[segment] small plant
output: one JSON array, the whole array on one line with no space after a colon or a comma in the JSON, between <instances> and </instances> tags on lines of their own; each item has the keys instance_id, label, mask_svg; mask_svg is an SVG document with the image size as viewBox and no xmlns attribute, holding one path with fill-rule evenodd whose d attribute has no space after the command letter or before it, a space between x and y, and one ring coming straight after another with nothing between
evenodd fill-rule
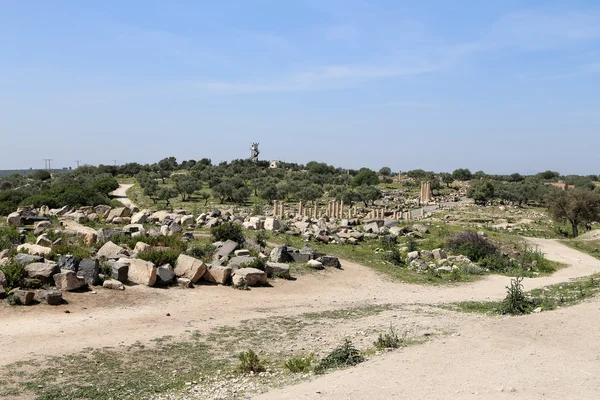
<instances>
[{"instance_id":1,"label":"small plant","mask_svg":"<svg viewBox=\"0 0 600 400\"><path fill-rule=\"evenodd\" d=\"M20 263L15 261L12 261L0 267L0 269L4 274L7 281L7 289L10 290L21 286L22 282L26 275L25 270L25 266Z\"/></svg>"},{"instance_id":2,"label":"small plant","mask_svg":"<svg viewBox=\"0 0 600 400\"><path fill-rule=\"evenodd\" d=\"M198 244L192 244L186 251L187 255L200 259L208 263L212 257L212 256L215 251L215 247L210 244L204 244L206 245Z\"/></svg>"},{"instance_id":3,"label":"small plant","mask_svg":"<svg viewBox=\"0 0 600 400\"><path fill-rule=\"evenodd\" d=\"M240 353L238 357L240 361L237 370L242 373L258 373L263 372L266 370L262 362L257 355L253 350L250 349L245 352Z\"/></svg>"},{"instance_id":4,"label":"small plant","mask_svg":"<svg viewBox=\"0 0 600 400\"><path fill-rule=\"evenodd\" d=\"M265 270L266 262L265 260L257 257L254 261L245 263L239 265L239 268L254 268L263 271Z\"/></svg>"},{"instance_id":5,"label":"small plant","mask_svg":"<svg viewBox=\"0 0 600 400\"><path fill-rule=\"evenodd\" d=\"M256 242L261 249L264 249L267 245L268 234L267 233L265 230L258 230L256 234Z\"/></svg>"},{"instance_id":6,"label":"small plant","mask_svg":"<svg viewBox=\"0 0 600 400\"><path fill-rule=\"evenodd\" d=\"M383 259L397 266L404 266L406 263L406 261L397 247L393 247L393 248L385 253L384 254Z\"/></svg>"},{"instance_id":7,"label":"small plant","mask_svg":"<svg viewBox=\"0 0 600 400\"><path fill-rule=\"evenodd\" d=\"M226 222L221 225L212 227L211 230L211 234L215 241L224 241L231 240L236 242L241 245L243 245L245 241L241 225L233 222Z\"/></svg>"},{"instance_id":8,"label":"small plant","mask_svg":"<svg viewBox=\"0 0 600 400\"><path fill-rule=\"evenodd\" d=\"M146 261L153 262L157 266L168 264L175 266L177 260L181 252L179 250L170 248L168 249L153 248L153 249L146 250L141 252L137 255L138 258Z\"/></svg>"},{"instance_id":9,"label":"small plant","mask_svg":"<svg viewBox=\"0 0 600 400\"><path fill-rule=\"evenodd\" d=\"M500 305L500 312L503 314L518 315L527 314L531 311L532 303L526 297L523 290L522 277L518 277L511 280L510 286L507 286L507 295Z\"/></svg>"},{"instance_id":10,"label":"small plant","mask_svg":"<svg viewBox=\"0 0 600 400\"><path fill-rule=\"evenodd\" d=\"M252 215L255 216L259 216L264 215L264 204L260 203L258 203L254 205L252 209Z\"/></svg>"},{"instance_id":11,"label":"small plant","mask_svg":"<svg viewBox=\"0 0 600 400\"><path fill-rule=\"evenodd\" d=\"M407 246L408 250L406 251L411 252L416 251L418 250L417 241L414 236L409 236L407 242Z\"/></svg>"},{"instance_id":12,"label":"small plant","mask_svg":"<svg viewBox=\"0 0 600 400\"><path fill-rule=\"evenodd\" d=\"M311 354L307 357L293 357L287 360L284 365L290 372L295 373L300 373L309 371L311 367L311 364L314 358L314 354Z\"/></svg>"},{"instance_id":13,"label":"small plant","mask_svg":"<svg viewBox=\"0 0 600 400\"><path fill-rule=\"evenodd\" d=\"M391 323L388 332L384 333L380 333L378 339L374 343L377 349L383 350L384 349L391 349L400 347L402 345L404 338L400 338L397 334Z\"/></svg>"},{"instance_id":14,"label":"small plant","mask_svg":"<svg viewBox=\"0 0 600 400\"><path fill-rule=\"evenodd\" d=\"M345 339L344 343L340 346L336 348L323 359L319 363L314 370L316 374L322 374L330 369L348 366L353 366L365 361L359 350L355 348L349 339Z\"/></svg>"},{"instance_id":15,"label":"small plant","mask_svg":"<svg viewBox=\"0 0 600 400\"><path fill-rule=\"evenodd\" d=\"M498 252L498 248L493 242L473 231L464 231L449 238L447 245L449 249L453 250L456 253L463 254L473 261L478 261L483 259L486 257L496 255Z\"/></svg>"}]
</instances>

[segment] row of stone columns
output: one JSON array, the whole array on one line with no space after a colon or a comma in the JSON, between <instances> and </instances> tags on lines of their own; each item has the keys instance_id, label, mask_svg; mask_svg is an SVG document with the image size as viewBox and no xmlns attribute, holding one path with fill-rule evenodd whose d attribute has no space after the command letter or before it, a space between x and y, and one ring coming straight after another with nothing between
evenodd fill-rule
<instances>
[{"instance_id":1,"label":"row of stone columns","mask_svg":"<svg viewBox=\"0 0 600 400\"><path fill-rule=\"evenodd\" d=\"M429 181L425 182L421 182L421 188L420 199L422 203L427 203L431 201L432 194L431 189L431 183L432 182Z\"/></svg>"},{"instance_id":2,"label":"row of stone columns","mask_svg":"<svg viewBox=\"0 0 600 400\"><path fill-rule=\"evenodd\" d=\"M358 211L356 207L351 207L345 210L344 201L330 201L327 205L326 211L321 211L315 202L313 209L305 207L301 200L298 205L298 210L296 215L300 217L306 217L319 218L323 217L336 218L340 219L345 218L351 219L358 217ZM367 215L368 219L385 219L386 215L389 211L387 208L372 209ZM274 201L273 210L273 216L281 218L285 217L285 206L284 202L278 201ZM393 209L391 218L399 220L404 219L408 220L412 219L412 211L404 212ZM425 210L421 207L420 214L421 218L425 216Z\"/></svg>"}]
</instances>

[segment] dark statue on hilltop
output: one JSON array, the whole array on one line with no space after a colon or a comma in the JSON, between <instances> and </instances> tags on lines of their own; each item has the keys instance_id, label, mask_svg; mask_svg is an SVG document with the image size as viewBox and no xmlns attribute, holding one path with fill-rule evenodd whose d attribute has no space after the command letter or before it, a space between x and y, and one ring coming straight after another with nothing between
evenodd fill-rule
<instances>
[{"instance_id":1,"label":"dark statue on hilltop","mask_svg":"<svg viewBox=\"0 0 600 400\"><path fill-rule=\"evenodd\" d=\"M251 161L256 162L258 161L258 156L260 153L259 148L258 150L259 143L252 143L250 148L251 152L251 156L250 159Z\"/></svg>"}]
</instances>

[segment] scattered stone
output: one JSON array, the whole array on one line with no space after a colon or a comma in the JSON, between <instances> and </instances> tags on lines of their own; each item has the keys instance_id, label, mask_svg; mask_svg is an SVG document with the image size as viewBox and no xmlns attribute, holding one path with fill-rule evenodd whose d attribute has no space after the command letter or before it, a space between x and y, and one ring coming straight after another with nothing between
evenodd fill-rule
<instances>
[{"instance_id":1,"label":"scattered stone","mask_svg":"<svg viewBox=\"0 0 600 400\"><path fill-rule=\"evenodd\" d=\"M129 259L125 262L123 259L121 259L109 263L111 267L111 277L125 284L128 280L129 264Z\"/></svg>"},{"instance_id":2,"label":"scattered stone","mask_svg":"<svg viewBox=\"0 0 600 400\"><path fill-rule=\"evenodd\" d=\"M256 286L263 285L267 283L267 275L265 272L255 268L242 268L237 270L233 274L233 284L236 286L245 286L243 285L252 286Z\"/></svg>"},{"instance_id":3,"label":"scattered stone","mask_svg":"<svg viewBox=\"0 0 600 400\"><path fill-rule=\"evenodd\" d=\"M8 284L7 280L3 271L0 270L0 288L6 288Z\"/></svg>"},{"instance_id":4,"label":"scattered stone","mask_svg":"<svg viewBox=\"0 0 600 400\"><path fill-rule=\"evenodd\" d=\"M159 266L157 269L157 284L166 285L170 284L174 280L176 276L172 266L169 264L164 264L166 265Z\"/></svg>"},{"instance_id":5,"label":"scattered stone","mask_svg":"<svg viewBox=\"0 0 600 400\"><path fill-rule=\"evenodd\" d=\"M206 271L207 267L205 263L193 257L182 254L180 254L177 260L174 272L179 277L190 279L192 283L195 283L203 276Z\"/></svg>"},{"instance_id":6,"label":"scattered stone","mask_svg":"<svg viewBox=\"0 0 600 400\"><path fill-rule=\"evenodd\" d=\"M94 258L87 258L80 261L79 266L77 273L77 276L82 277L88 284L93 285L97 285L101 283L99 277L100 268L100 264L98 260Z\"/></svg>"},{"instance_id":7,"label":"scattered stone","mask_svg":"<svg viewBox=\"0 0 600 400\"><path fill-rule=\"evenodd\" d=\"M37 262L29 264L24 268L28 278L33 279L37 279L43 284L54 284L53 274L60 273L60 269L56 263L41 263Z\"/></svg>"},{"instance_id":8,"label":"scattered stone","mask_svg":"<svg viewBox=\"0 0 600 400\"><path fill-rule=\"evenodd\" d=\"M58 267L62 270L70 270L76 272L78 271L79 265L79 259L72 255L61 255L59 258L58 263Z\"/></svg>"},{"instance_id":9,"label":"scattered stone","mask_svg":"<svg viewBox=\"0 0 600 400\"><path fill-rule=\"evenodd\" d=\"M14 304L19 305L28 305L32 304L35 296L35 292L31 291L17 289L10 292L9 291L9 296L13 296L14 302Z\"/></svg>"},{"instance_id":10,"label":"scattered stone","mask_svg":"<svg viewBox=\"0 0 600 400\"><path fill-rule=\"evenodd\" d=\"M277 277L288 279L290 278L289 264L280 263L268 262L265 265L265 271L268 278Z\"/></svg>"},{"instance_id":11,"label":"scattered stone","mask_svg":"<svg viewBox=\"0 0 600 400\"><path fill-rule=\"evenodd\" d=\"M7 217L7 221L8 225L12 225L16 227L20 227L21 225L21 214L18 212L12 212L14 213L10 213Z\"/></svg>"},{"instance_id":12,"label":"scattered stone","mask_svg":"<svg viewBox=\"0 0 600 400\"><path fill-rule=\"evenodd\" d=\"M234 253L236 257L239 256L250 256L250 251L247 249L239 249L241 250L236 250Z\"/></svg>"},{"instance_id":13,"label":"scattered stone","mask_svg":"<svg viewBox=\"0 0 600 400\"><path fill-rule=\"evenodd\" d=\"M29 244L27 243L18 246L17 249L18 252L26 252L31 255L42 257L46 257L51 253L52 249L49 247L41 246L33 244Z\"/></svg>"},{"instance_id":14,"label":"scattered stone","mask_svg":"<svg viewBox=\"0 0 600 400\"><path fill-rule=\"evenodd\" d=\"M216 257L219 258L225 258L230 256L235 250L238 246L237 242L230 240L228 240L222 244L216 253Z\"/></svg>"},{"instance_id":15,"label":"scattered stone","mask_svg":"<svg viewBox=\"0 0 600 400\"><path fill-rule=\"evenodd\" d=\"M131 259L130 262L128 274L128 278L131 282L148 286L154 286L156 282L157 276L156 266L151 262L146 261L138 259Z\"/></svg>"},{"instance_id":16,"label":"scattered stone","mask_svg":"<svg viewBox=\"0 0 600 400\"><path fill-rule=\"evenodd\" d=\"M341 266L338 258L337 257L329 256L321 256L319 259L323 266L328 267L340 268Z\"/></svg>"},{"instance_id":17,"label":"scattered stone","mask_svg":"<svg viewBox=\"0 0 600 400\"><path fill-rule=\"evenodd\" d=\"M21 264L23 265L27 265L34 262L43 262L43 257L22 253L20 253L15 256L15 260Z\"/></svg>"},{"instance_id":18,"label":"scattered stone","mask_svg":"<svg viewBox=\"0 0 600 400\"><path fill-rule=\"evenodd\" d=\"M319 261L315 260L309 260L307 263L308 266L314 269L324 269L324 268L323 264Z\"/></svg>"},{"instance_id":19,"label":"scattered stone","mask_svg":"<svg viewBox=\"0 0 600 400\"><path fill-rule=\"evenodd\" d=\"M57 274L53 276L54 281L57 288L63 291L72 291L76 290L81 289L87 285L85 279L78 277L74 271L67 270Z\"/></svg>"},{"instance_id":20,"label":"scattered stone","mask_svg":"<svg viewBox=\"0 0 600 400\"><path fill-rule=\"evenodd\" d=\"M61 290L42 290L40 293L40 299L50 305L56 306L61 304L63 299Z\"/></svg>"},{"instance_id":21,"label":"scattered stone","mask_svg":"<svg viewBox=\"0 0 600 400\"><path fill-rule=\"evenodd\" d=\"M282 263L293 262L293 258L290 255L287 250L287 245L284 244L277 247L272 250L268 259L272 262L278 263Z\"/></svg>"},{"instance_id":22,"label":"scattered stone","mask_svg":"<svg viewBox=\"0 0 600 400\"><path fill-rule=\"evenodd\" d=\"M129 256L127 250L116 244L111 241L108 241L99 249L96 256L100 258L109 259L118 259L124 257Z\"/></svg>"},{"instance_id":23,"label":"scattered stone","mask_svg":"<svg viewBox=\"0 0 600 400\"><path fill-rule=\"evenodd\" d=\"M225 285L229 282L230 278L231 278L232 268L228 266L212 265L208 265L206 271L203 276L203 280L214 283Z\"/></svg>"},{"instance_id":24,"label":"scattered stone","mask_svg":"<svg viewBox=\"0 0 600 400\"><path fill-rule=\"evenodd\" d=\"M438 261L447 259L447 255L444 250L437 248L439 249L434 249L432 252L434 259Z\"/></svg>"},{"instance_id":25,"label":"scattered stone","mask_svg":"<svg viewBox=\"0 0 600 400\"><path fill-rule=\"evenodd\" d=\"M240 256L238 257L234 257L230 260L229 261L227 265L233 269L231 270L235 270L245 265L243 264L249 264L254 263L257 259L256 257L246 256Z\"/></svg>"},{"instance_id":26,"label":"scattered stone","mask_svg":"<svg viewBox=\"0 0 600 400\"><path fill-rule=\"evenodd\" d=\"M126 288L125 287L122 282L119 281L114 279L108 279L103 282L102 287L107 289L116 290L123 290Z\"/></svg>"},{"instance_id":27,"label":"scattered stone","mask_svg":"<svg viewBox=\"0 0 600 400\"><path fill-rule=\"evenodd\" d=\"M192 281L186 278L177 278L177 283L180 288L185 288L183 289L192 288L193 286Z\"/></svg>"}]
</instances>

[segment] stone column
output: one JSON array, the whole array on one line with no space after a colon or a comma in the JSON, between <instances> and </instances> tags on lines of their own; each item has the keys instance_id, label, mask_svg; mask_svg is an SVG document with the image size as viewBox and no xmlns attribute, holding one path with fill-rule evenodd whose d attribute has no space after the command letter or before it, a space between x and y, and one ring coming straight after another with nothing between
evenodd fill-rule
<instances>
[{"instance_id":1,"label":"stone column","mask_svg":"<svg viewBox=\"0 0 600 400\"><path fill-rule=\"evenodd\" d=\"M278 201L276 200L274 200L273 205L274 203L273 210L273 217L277 217L278 207Z\"/></svg>"},{"instance_id":2,"label":"stone column","mask_svg":"<svg viewBox=\"0 0 600 400\"><path fill-rule=\"evenodd\" d=\"M313 218L317 218L318 203L315 201L313 214Z\"/></svg>"},{"instance_id":3,"label":"stone column","mask_svg":"<svg viewBox=\"0 0 600 400\"><path fill-rule=\"evenodd\" d=\"M340 218L344 218L344 203L342 199L340 202Z\"/></svg>"},{"instance_id":4,"label":"stone column","mask_svg":"<svg viewBox=\"0 0 600 400\"><path fill-rule=\"evenodd\" d=\"M298 210L298 214L301 218L303 215L303 206L302 201L299 201Z\"/></svg>"},{"instance_id":5,"label":"stone column","mask_svg":"<svg viewBox=\"0 0 600 400\"><path fill-rule=\"evenodd\" d=\"M425 212L423 207L421 210L421 217L424 217L425 216Z\"/></svg>"}]
</instances>

